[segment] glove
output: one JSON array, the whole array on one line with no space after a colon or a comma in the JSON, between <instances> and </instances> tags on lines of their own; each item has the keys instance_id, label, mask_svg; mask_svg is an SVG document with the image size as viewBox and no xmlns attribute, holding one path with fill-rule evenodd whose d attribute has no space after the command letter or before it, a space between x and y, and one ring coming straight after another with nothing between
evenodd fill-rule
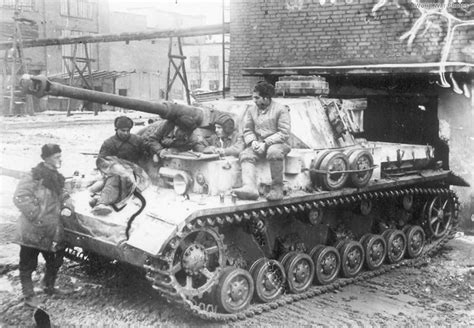
<instances>
[{"instance_id":1,"label":"glove","mask_svg":"<svg viewBox=\"0 0 474 328\"><path fill-rule=\"evenodd\" d=\"M66 207L67 208L63 208L60 213L61 216L64 217L70 217L72 216L72 212L71 209L70 209Z\"/></svg>"},{"instance_id":2,"label":"glove","mask_svg":"<svg viewBox=\"0 0 474 328\"><path fill-rule=\"evenodd\" d=\"M154 154L153 157L153 162L155 163L159 163L160 159L160 155L159 157L158 154Z\"/></svg>"}]
</instances>

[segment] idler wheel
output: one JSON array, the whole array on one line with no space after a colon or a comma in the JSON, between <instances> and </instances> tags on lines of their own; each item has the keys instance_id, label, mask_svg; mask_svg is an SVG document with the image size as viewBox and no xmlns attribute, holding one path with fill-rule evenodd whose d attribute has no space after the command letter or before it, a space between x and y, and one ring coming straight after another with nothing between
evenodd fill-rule
<instances>
[{"instance_id":1,"label":"idler wheel","mask_svg":"<svg viewBox=\"0 0 474 328\"><path fill-rule=\"evenodd\" d=\"M264 303L272 302L281 296L285 288L286 276L285 271L281 263L275 260L270 260L266 258L261 258L254 263L250 269L250 273L254 280L255 288L254 296L257 301Z\"/></svg>"},{"instance_id":2,"label":"idler wheel","mask_svg":"<svg viewBox=\"0 0 474 328\"><path fill-rule=\"evenodd\" d=\"M339 253L335 247L330 246L318 245L313 248L309 254L312 259L314 263L315 269L314 281L320 285L325 285L333 282L336 278L339 272L341 264L341 261Z\"/></svg>"},{"instance_id":3,"label":"idler wheel","mask_svg":"<svg viewBox=\"0 0 474 328\"><path fill-rule=\"evenodd\" d=\"M215 294L218 305L221 310L227 313L234 313L242 311L249 305L254 293L254 284L253 279L249 272L241 268L227 267L223 271L216 289Z\"/></svg>"},{"instance_id":4,"label":"idler wheel","mask_svg":"<svg viewBox=\"0 0 474 328\"><path fill-rule=\"evenodd\" d=\"M406 255L410 258L415 258L421 255L425 244L425 234L423 230L420 226L415 225L413 226L408 226L404 228L405 236L406 234L407 246Z\"/></svg>"},{"instance_id":5,"label":"idler wheel","mask_svg":"<svg viewBox=\"0 0 474 328\"><path fill-rule=\"evenodd\" d=\"M381 267L385 259L387 247L384 238L380 235L370 234L366 234L361 239L361 243L364 249L365 255L365 263L366 267L370 270L375 270Z\"/></svg>"},{"instance_id":6,"label":"idler wheel","mask_svg":"<svg viewBox=\"0 0 474 328\"><path fill-rule=\"evenodd\" d=\"M339 246L339 251L341 259L341 275L346 278L351 278L356 276L361 270L364 263L364 251L363 247L359 242L355 241L346 241Z\"/></svg>"},{"instance_id":7,"label":"idler wheel","mask_svg":"<svg viewBox=\"0 0 474 328\"><path fill-rule=\"evenodd\" d=\"M301 293L308 289L311 285L314 277L314 264L311 258L308 254L297 252L289 253L284 257L282 261L282 265L284 266L287 278L288 286L289 291L296 294Z\"/></svg>"},{"instance_id":8,"label":"idler wheel","mask_svg":"<svg viewBox=\"0 0 474 328\"><path fill-rule=\"evenodd\" d=\"M431 202L425 204L426 208L425 217L427 221L428 230L433 237L438 238L444 236L449 229L451 225L452 220L454 216L454 203L452 199L439 196L435 196Z\"/></svg>"},{"instance_id":9,"label":"idler wheel","mask_svg":"<svg viewBox=\"0 0 474 328\"><path fill-rule=\"evenodd\" d=\"M382 235L385 240L387 247L387 254L386 258L388 263L396 263L403 259L405 253L406 247L406 239L405 235L402 231L393 229L389 229L384 231Z\"/></svg>"}]
</instances>

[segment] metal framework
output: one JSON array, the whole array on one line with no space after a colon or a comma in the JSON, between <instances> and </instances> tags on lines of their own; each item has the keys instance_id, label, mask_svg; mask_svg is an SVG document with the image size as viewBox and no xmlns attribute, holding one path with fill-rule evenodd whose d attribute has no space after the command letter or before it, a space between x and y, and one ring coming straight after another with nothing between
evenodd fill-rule
<instances>
[{"instance_id":1,"label":"metal framework","mask_svg":"<svg viewBox=\"0 0 474 328\"><path fill-rule=\"evenodd\" d=\"M63 56L63 60L69 77L69 85L73 85L75 73L77 73L88 89L93 90L93 77L91 63L95 61L89 57L87 45L91 43L114 42L125 42L146 40L164 38L169 38L170 42L168 55L169 60L166 95L167 100L173 84L178 76L181 81L185 89L187 103L190 104L190 94L185 67L185 57L183 53L181 41L182 37L188 37L219 34L223 33L223 42L224 40L224 34L230 32L230 24L226 23L214 25L202 26L170 30L159 30L143 32L123 33L118 34L98 35L30 40L22 40L18 23L15 19L15 31L18 31L19 35L14 37L12 41L0 42L0 50L5 50L5 58L11 48L18 49L18 57L21 63L20 68L16 69L17 73L23 66L23 71L27 73L27 69L23 65L23 48L52 46L73 44L72 56ZM77 57L77 51L81 44L83 45L85 57ZM178 54L173 54L173 39L177 38L178 48ZM67 114L69 117L71 109L71 102L69 99L68 104ZM12 94L13 91L16 80L12 80ZM10 105L9 113L12 114L13 104ZM13 70L15 70L15 60L13 62ZM225 63L223 68L225 77ZM97 109L94 109L94 113L97 114Z\"/></svg>"},{"instance_id":2,"label":"metal framework","mask_svg":"<svg viewBox=\"0 0 474 328\"><path fill-rule=\"evenodd\" d=\"M63 60L67 71L69 75L69 85L73 85L75 72L77 72L84 83L88 89L93 90L93 78L91 66L91 62L94 62L94 60L90 58L88 50L87 43L81 43L84 47L84 51L85 57L77 57L78 44L74 42L72 56L63 56ZM71 99L68 99L67 116L71 116ZM98 115L98 111L97 107L94 107L94 115ZM88 72L88 78L84 77L84 73L87 68ZM82 67L79 66L82 65Z\"/></svg>"},{"instance_id":3,"label":"metal framework","mask_svg":"<svg viewBox=\"0 0 474 328\"><path fill-rule=\"evenodd\" d=\"M13 18L14 22L11 47L5 52L3 70L3 84L2 86L3 92L7 91L7 77L10 76L10 83L8 84L9 90L9 96L7 96L9 100L7 115L13 115L15 106L17 104L25 104L25 101L19 99L17 96L15 91L17 83L17 76L20 74L27 73L28 69L26 61L24 61L23 50L23 41L21 31L20 22L26 22L31 23L31 21L20 18L18 10L16 10ZM27 112L31 112L28 108ZM18 4L16 1L16 7Z\"/></svg>"},{"instance_id":4,"label":"metal framework","mask_svg":"<svg viewBox=\"0 0 474 328\"><path fill-rule=\"evenodd\" d=\"M185 61L186 57L183 52L182 47L181 37L176 37L177 41L178 54L173 54L173 37L170 37L168 54L169 62L167 74L167 83L166 94L165 99L168 100L171 89L176 77L179 77L185 88L186 98L188 106L191 103L190 98L190 92L188 84L185 66ZM173 66L174 70L173 76L171 78L171 66ZM179 60L179 64L176 63L175 60Z\"/></svg>"}]
</instances>

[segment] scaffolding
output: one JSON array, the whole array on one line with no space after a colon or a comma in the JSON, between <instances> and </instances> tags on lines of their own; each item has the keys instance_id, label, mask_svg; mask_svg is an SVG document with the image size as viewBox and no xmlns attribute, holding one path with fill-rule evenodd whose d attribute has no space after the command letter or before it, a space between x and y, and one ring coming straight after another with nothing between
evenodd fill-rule
<instances>
[{"instance_id":1,"label":"scaffolding","mask_svg":"<svg viewBox=\"0 0 474 328\"><path fill-rule=\"evenodd\" d=\"M165 98L169 99L169 94L174 83L177 77L182 82L185 90L187 104L190 104L191 100L185 66L185 62L186 58L183 53L182 44L182 38L207 35L219 34L223 35L230 32L230 27L229 23L169 30L162 30L102 35L93 35L69 37L31 40L22 40L20 28L18 26L19 19L15 19L15 34L12 41L0 42L0 50L5 50L6 56L12 49L16 49L17 58L12 65L19 61L19 67L14 66L12 70L19 74L28 72L27 68L23 59L23 48L52 46L63 45L73 45L73 50L71 56L62 56L69 78L69 85L74 84L74 78L77 73L86 88L94 90L93 76L91 64L95 61L89 57L88 44L94 43L126 41L125 42L165 38L169 38L168 65L168 69L166 93ZM80 45L84 46L84 57L77 56ZM71 102L68 100L67 115L70 115L71 109ZM10 82L12 90L17 82L16 78ZM174 53L175 48L174 44L176 38L177 48L178 52ZM225 63L223 64L224 75L225 77ZM12 113L11 107L8 113ZM97 113L95 108L94 112Z\"/></svg>"},{"instance_id":2,"label":"scaffolding","mask_svg":"<svg viewBox=\"0 0 474 328\"><path fill-rule=\"evenodd\" d=\"M8 102L6 114L10 116L15 114L18 107L20 112L17 114L33 113L31 101L26 102L29 97L23 96L17 87L18 77L28 72L27 62L24 58L23 45L23 41L21 29L21 24L35 24L35 22L21 17L18 7L18 0L15 3L15 8L13 20L13 28L12 43L10 48L6 49L4 57L2 84L3 104Z\"/></svg>"}]
</instances>

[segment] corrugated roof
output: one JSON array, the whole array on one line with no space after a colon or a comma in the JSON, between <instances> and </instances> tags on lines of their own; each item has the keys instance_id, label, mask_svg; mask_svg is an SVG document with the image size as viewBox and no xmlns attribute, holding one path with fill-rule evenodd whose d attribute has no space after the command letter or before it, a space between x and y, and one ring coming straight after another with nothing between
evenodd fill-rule
<instances>
[{"instance_id":1,"label":"corrugated roof","mask_svg":"<svg viewBox=\"0 0 474 328\"><path fill-rule=\"evenodd\" d=\"M130 72L126 71L113 71L99 70L95 70L97 71L93 71L91 75L93 80L98 79L115 79L119 77L127 76L133 73L135 73L135 70ZM69 74L67 73L60 73L62 74L57 74L48 76L48 78L54 81L60 81L69 80L70 78ZM74 78L75 79L79 79L80 77L79 73L75 71ZM83 74L85 78L89 78L89 74L88 72L84 72Z\"/></svg>"}]
</instances>

